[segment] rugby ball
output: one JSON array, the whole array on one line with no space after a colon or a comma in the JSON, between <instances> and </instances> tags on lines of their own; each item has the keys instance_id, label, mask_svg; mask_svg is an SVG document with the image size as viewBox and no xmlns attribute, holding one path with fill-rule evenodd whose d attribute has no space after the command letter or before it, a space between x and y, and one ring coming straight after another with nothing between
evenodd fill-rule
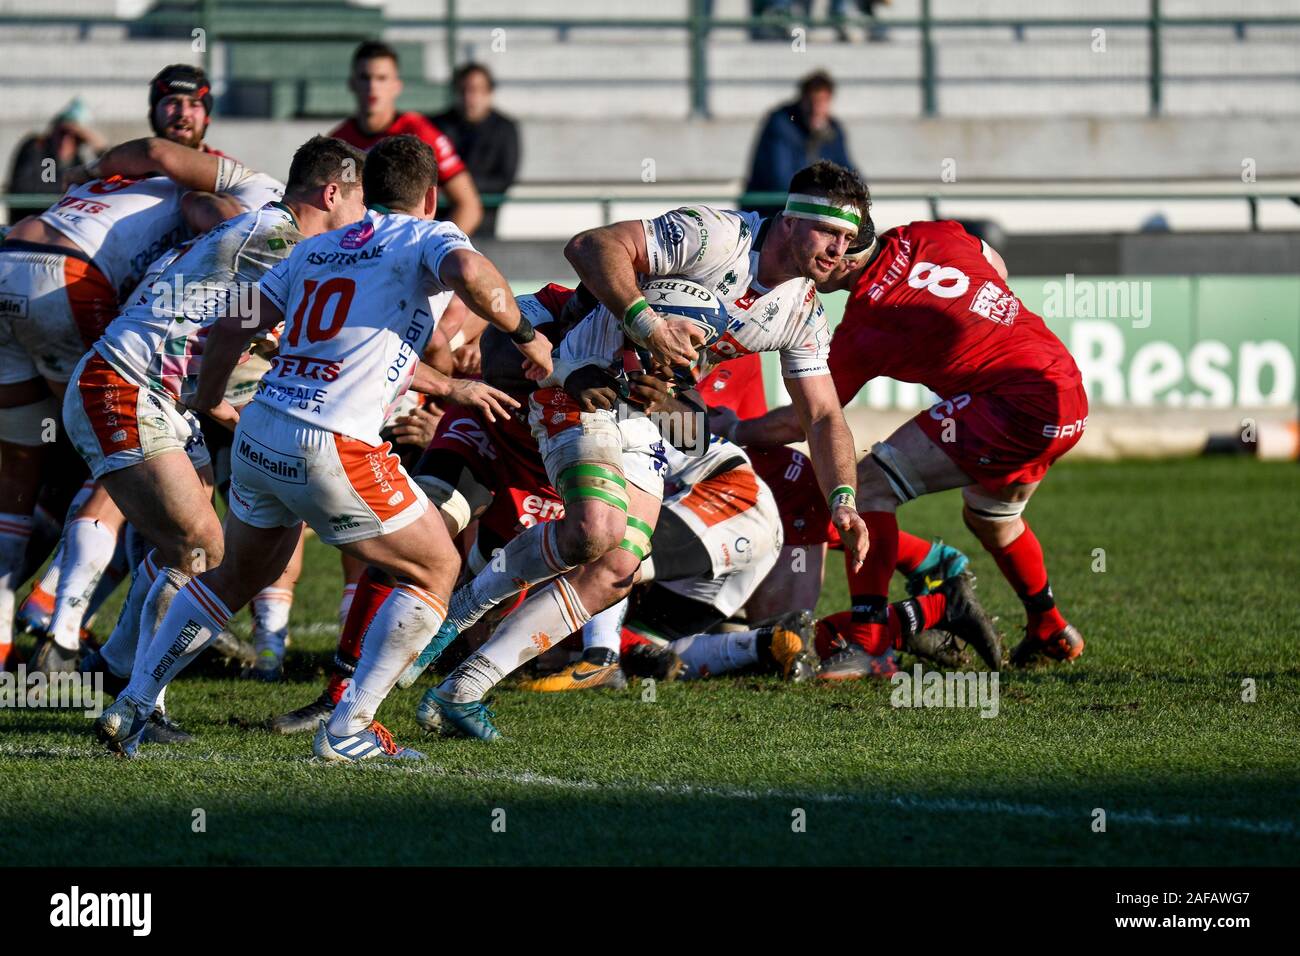
<instances>
[{"instance_id":1,"label":"rugby ball","mask_svg":"<svg viewBox=\"0 0 1300 956\"><path fill-rule=\"evenodd\" d=\"M726 332L729 320L725 306L709 289L691 281L675 278L657 278L643 284L642 291L650 308L660 316L688 320L700 328L705 334L704 346L710 344Z\"/></svg>"}]
</instances>

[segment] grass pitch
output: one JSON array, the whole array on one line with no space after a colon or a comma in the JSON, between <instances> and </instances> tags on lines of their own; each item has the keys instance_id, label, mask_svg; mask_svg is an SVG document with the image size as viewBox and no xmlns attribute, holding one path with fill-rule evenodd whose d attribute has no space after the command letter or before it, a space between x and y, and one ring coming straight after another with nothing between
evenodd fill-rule
<instances>
[{"instance_id":1,"label":"grass pitch","mask_svg":"<svg viewBox=\"0 0 1300 956\"><path fill-rule=\"evenodd\" d=\"M1060 605L1089 641L1085 657L1071 665L1002 674L998 717L983 720L976 709L894 709L887 681L837 686L787 686L768 678L728 678L659 687L652 703L637 688L547 696L502 689L494 704L506 741L498 745L425 738L413 720L414 705L430 680L394 694L379 715L401 741L426 751L429 761L413 766L325 766L310 759L310 738L277 738L244 726L314 698L334 644L339 575L336 553L313 540L294 609L288 682L270 687L208 672L181 677L168 694L171 711L198 739L188 747L148 748L132 763L102 754L80 713L0 711L0 841L6 865L182 864L1085 864L1294 864L1300 860L1300 623L1296 541L1300 478L1294 465L1232 460L1066 465L1055 468L1027 513L1044 545ZM904 528L943 537L970 553L981 599L1015 642L1024 613L991 561L961 524L956 492L914 502L899 513ZM846 606L842 566L832 554L821 611ZM120 594L101 616L101 628L114 618ZM1243 701L1244 680L1254 681L1256 700ZM1098 808L1105 811L1105 832L1094 831Z\"/></svg>"}]
</instances>

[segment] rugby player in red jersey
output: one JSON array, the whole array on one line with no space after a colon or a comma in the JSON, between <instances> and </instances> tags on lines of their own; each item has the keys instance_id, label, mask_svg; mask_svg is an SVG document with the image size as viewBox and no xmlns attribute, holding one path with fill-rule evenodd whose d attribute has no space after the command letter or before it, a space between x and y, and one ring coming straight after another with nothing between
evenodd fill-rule
<instances>
[{"instance_id":1,"label":"rugby player in red jersey","mask_svg":"<svg viewBox=\"0 0 1300 956\"><path fill-rule=\"evenodd\" d=\"M348 85L357 102L357 111L328 134L366 152L386 137L406 134L414 135L433 149L438 169L438 189L449 205L448 214L439 217L452 222L468 235L472 235L481 221L483 211L478 191L470 174L449 138L421 114L409 111L400 113L395 106L403 88L399 72L399 59L396 50L382 41L365 41L354 52Z\"/></svg>"},{"instance_id":2,"label":"rugby player in red jersey","mask_svg":"<svg viewBox=\"0 0 1300 956\"><path fill-rule=\"evenodd\" d=\"M898 560L897 506L921 495L959 487L963 490L965 523L989 553L1024 604L1028 617L1025 636L1010 655L1013 663L1026 664L1038 659L1071 660L1083 653L1083 636L1061 616L1049 583L1041 546L1021 513L1052 463L1076 444L1087 424L1087 400L1078 369L1064 344L1006 286L1006 267L997 253L954 221L916 222L887 231L845 257L819 291L850 290L844 317L832 340L830 367L842 404L878 375L923 384L945 398L874 445L858 467L858 503L870 535L870 552L860 571L848 573L854 613L849 648L825 664L825 676L848 676L869 656L900 645L905 634L933 625L944 594L924 595L889 609L887 584ZM786 407L747 422L720 421L718 428L741 442L786 443L802 437L792 409Z\"/></svg>"}]
</instances>

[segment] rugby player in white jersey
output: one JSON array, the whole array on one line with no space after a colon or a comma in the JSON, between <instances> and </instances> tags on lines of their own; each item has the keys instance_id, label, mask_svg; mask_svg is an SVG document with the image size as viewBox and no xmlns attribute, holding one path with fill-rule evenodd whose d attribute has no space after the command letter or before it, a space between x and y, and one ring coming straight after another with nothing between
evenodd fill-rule
<instances>
[{"instance_id":1,"label":"rugby player in white jersey","mask_svg":"<svg viewBox=\"0 0 1300 956\"><path fill-rule=\"evenodd\" d=\"M292 255L262 279L261 315L253 327L228 314L211 331L194 406L205 410L218 408L228 374L253 335L286 320L278 355L236 428L223 564L194 578L179 592L128 687L96 722L97 733L112 751L133 754L159 691L223 628L231 613L279 575L295 549L304 520L325 541L399 579L369 627L350 691L315 735L314 752L329 760L419 756L397 745L373 716L398 677L439 627L460 561L443 522L378 434L388 411L410 387L501 414L515 400L481 382L448 379L418 359L453 293L480 316L512 335L540 378L551 370L550 344L522 318L503 276L453 224L436 221L436 161L430 148L412 136L398 136L382 141L367 154L363 181L370 210L352 225L300 243Z\"/></svg>"},{"instance_id":2,"label":"rugby player in white jersey","mask_svg":"<svg viewBox=\"0 0 1300 956\"><path fill-rule=\"evenodd\" d=\"M203 142L213 101L204 74L195 67L174 64L161 71L149 84L149 119L156 136L182 153L209 155L214 173L186 183L153 173L169 171L164 161L147 167L139 177L115 178L108 172L93 172L46 211L15 224L0 247L0 456L5 462L0 474L0 670L11 655L13 604L44 459L48 458L50 426L59 420L59 403L72 370L158 255L195 231L200 231L230 215L265 201L218 194L257 186L239 164L207 149ZM90 549L106 564L111 534L93 532L88 522L65 544L73 565ZM32 666L45 670L66 667L66 653L48 661L40 650ZM121 518L115 514L103 514L106 524Z\"/></svg>"},{"instance_id":3,"label":"rugby player in white jersey","mask_svg":"<svg viewBox=\"0 0 1300 956\"><path fill-rule=\"evenodd\" d=\"M780 351L783 376L800 420L806 424L811 458L849 555L860 563L867 551L865 527L854 509L855 448L828 371L829 331L814 284L829 277L854 240L868 205L865 183L851 171L824 161L800 171L792 180L785 214L761 223L757 215L696 206L677 209L654 219L625 221L579 234L565 251L584 285L602 304L568 334L559 348L554 377L530 399L530 420L551 480L565 500L565 518L533 527L507 545L501 558L456 592L439 642L447 642L494 606L522 589L554 578L552 585L535 589L490 640L420 702L420 722L488 740L500 736L481 700L506 675L628 594L650 542L663 494L662 438L646 415L596 404L584 398L583 382L602 389L615 374L629 339L664 366L692 366L700 374L720 362L753 352ZM708 291L725 307L727 325L712 336L691 319L657 316L642 288L670 291L674 279L688 280Z\"/></svg>"},{"instance_id":4,"label":"rugby player in white jersey","mask_svg":"<svg viewBox=\"0 0 1300 956\"><path fill-rule=\"evenodd\" d=\"M141 658L171 600L190 575L221 562L223 545L220 521L211 504L212 470L198 421L185 405L193 396L208 330L222 315L253 316L260 279L303 239L354 219L363 207L358 173L364 157L354 149L319 136L301 147L293 158L286 198L219 224L169 260L148 288L143 287L79 364L64 400L64 417L70 439L131 525L153 545L133 582L118 630L101 651L102 669L116 691ZM193 162L216 162L215 158L189 150ZM129 638L133 616L137 621L134 644Z\"/></svg>"}]
</instances>

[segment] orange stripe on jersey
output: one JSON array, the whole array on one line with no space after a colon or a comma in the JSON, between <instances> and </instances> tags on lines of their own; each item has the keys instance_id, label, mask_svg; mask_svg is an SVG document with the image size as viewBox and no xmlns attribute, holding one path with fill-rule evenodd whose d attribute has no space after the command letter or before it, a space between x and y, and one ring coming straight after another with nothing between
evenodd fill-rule
<instances>
[{"instance_id":1,"label":"orange stripe on jersey","mask_svg":"<svg viewBox=\"0 0 1300 956\"><path fill-rule=\"evenodd\" d=\"M391 443L387 442L378 447L335 433L336 450L350 484L356 493L381 522L391 519L418 499L411 486L397 456L391 453Z\"/></svg>"},{"instance_id":2,"label":"orange stripe on jersey","mask_svg":"<svg viewBox=\"0 0 1300 956\"><path fill-rule=\"evenodd\" d=\"M140 388L124 379L103 357L95 352L84 366L77 381L77 386L83 406L104 456L141 447L137 411Z\"/></svg>"},{"instance_id":3,"label":"orange stripe on jersey","mask_svg":"<svg viewBox=\"0 0 1300 956\"><path fill-rule=\"evenodd\" d=\"M115 291L104 275L94 265L73 256L64 256L64 285L73 319L81 335L83 345L88 349L98 340L116 315L117 309Z\"/></svg>"},{"instance_id":4,"label":"orange stripe on jersey","mask_svg":"<svg viewBox=\"0 0 1300 956\"><path fill-rule=\"evenodd\" d=\"M696 514L706 526L712 526L747 511L756 506L759 492L757 477L751 468L742 466L700 482L681 500L682 504Z\"/></svg>"}]
</instances>

